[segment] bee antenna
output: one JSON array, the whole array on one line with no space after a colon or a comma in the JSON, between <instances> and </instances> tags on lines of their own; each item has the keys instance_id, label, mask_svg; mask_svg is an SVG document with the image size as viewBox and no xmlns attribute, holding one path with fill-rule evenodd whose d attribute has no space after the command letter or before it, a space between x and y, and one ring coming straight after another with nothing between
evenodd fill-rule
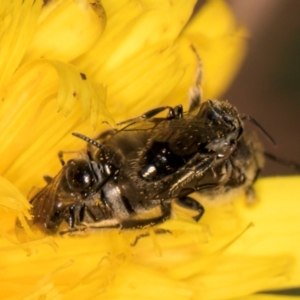
<instances>
[{"instance_id":1,"label":"bee antenna","mask_svg":"<svg viewBox=\"0 0 300 300\"><path fill-rule=\"evenodd\" d=\"M275 162L288 167L292 169L298 173L300 172L300 164L296 162L288 160L283 159L276 156L268 152L264 152L265 157L267 157L269 159L274 161Z\"/></svg>"},{"instance_id":2,"label":"bee antenna","mask_svg":"<svg viewBox=\"0 0 300 300\"><path fill-rule=\"evenodd\" d=\"M277 145L275 141L272 137L258 122L253 118L247 115L243 116L240 118L243 120L251 121L250 122L259 128L272 143L274 146L278 146Z\"/></svg>"},{"instance_id":3,"label":"bee antenna","mask_svg":"<svg viewBox=\"0 0 300 300\"><path fill-rule=\"evenodd\" d=\"M104 148L103 147L103 145L94 140L91 139L86 136L79 133L77 133L73 132L72 135L81 139L94 146L100 149Z\"/></svg>"}]
</instances>

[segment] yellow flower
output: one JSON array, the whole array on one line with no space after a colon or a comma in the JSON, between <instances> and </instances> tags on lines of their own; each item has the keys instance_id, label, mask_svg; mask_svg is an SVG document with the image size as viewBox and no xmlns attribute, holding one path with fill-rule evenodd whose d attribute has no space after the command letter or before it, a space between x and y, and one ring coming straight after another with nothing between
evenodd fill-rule
<instances>
[{"instance_id":1,"label":"yellow flower","mask_svg":"<svg viewBox=\"0 0 300 300\"><path fill-rule=\"evenodd\" d=\"M1 299L160 299L227 299L246 296L259 291L300 286L300 256L299 177L263 179L256 183L257 203L249 209L243 196L217 205L207 205L205 214L198 224L175 206L173 218L157 227L169 230L172 234L155 234L153 230L129 231L108 230L82 237L47 236L27 242L20 242L21 236L16 235L15 221L18 216L24 225L24 217L29 218L27 195L33 187L43 187L43 175L55 175L61 167L56 154L61 151L82 149L83 143L69 134L74 131L93 136L105 127L101 122L105 120L111 124L140 114L150 108L165 104L172 105L183 103L186 107L188 88L193 84L197 61L192 45L203 59L204 71L203 91L206 97L213 98L221 94L234 75L245 52L245 30L237 26L229 9L222 0L211 0L190 20L196 2L189 0L164 1L160 0L103 0L101 4L96 0L68 0L54 1L17 0L1 2L0 7L1 22L0 83L1 107L0 111L1 153L0 205ZM131 245L142 232L151 236L140 239L135 246ZM25 227L25 235L33 235L30 229ZM260 299L261 296L252 295L250 299Z\"/></svg>"}]
</instances>

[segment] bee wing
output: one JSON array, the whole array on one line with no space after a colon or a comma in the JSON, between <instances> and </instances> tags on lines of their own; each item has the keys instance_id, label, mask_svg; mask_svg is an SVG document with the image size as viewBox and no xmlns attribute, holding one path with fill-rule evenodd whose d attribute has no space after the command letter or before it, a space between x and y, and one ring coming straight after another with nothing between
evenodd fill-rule
<instances>
[{"instance_id":1,"label":"bee wing","mask_svg":"<svg viewBox=\"0 0 300 300\"><path fill-rule=\"evenodd\" d=\"M186 119L173 120L169 120L161 123L152 131L151 136L151 140L158 142L167 142L171 150L176 154L183 156L187 155L191 155L197 152L200 145L204 145L218 136L221 136L224 129L217 126L209 126L205 119L185 118Z\"/></svg>"},{"instance_id":2,"label":"bee wing","mask_svg":"<svg viewBox=\"0 0 300 300\"><path fill-rule=\"evenodd\" d=\"M195 130L198 132L203 132L209 130L211 126L209 128L208 124L207 119L201 118L203 119L198 119L195 117L189 117L191 118L185 117L187 118L177 119L154 118L133 123L127 125L119 130L117 132L128 131L152 131L151 135L153 135L153 137L161 135L161 132L168 133L166 136L170 136L177 132L181 134L186 131L190 132L190 130ZM215 128L219 126L214 126Z\"/></svg>"},{"instance_id":3,"label":"bee wing","mask_svg":"<svg viewBox=\"0 0 300 300\"><path fill-rule=\"evenodd\" d=\"M38 192L30 201L31 205L32 205L31 212L33 216L33 224L39 224L43 226L46 226L53 213L55 204L56 196L60 181L62 174L62 170L61 172L57 174L51 183L50 183Z\"/></svg>"}]
</instances>

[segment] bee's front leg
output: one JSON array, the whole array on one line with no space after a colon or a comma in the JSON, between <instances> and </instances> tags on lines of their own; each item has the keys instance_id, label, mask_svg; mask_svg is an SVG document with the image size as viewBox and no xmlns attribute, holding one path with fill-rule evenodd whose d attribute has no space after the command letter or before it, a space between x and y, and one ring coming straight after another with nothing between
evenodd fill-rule
<instances>
[{"instance_id":1,"label":"bee's front leg","mask_svg":"<svg viewBox=\"0 0 300 300\"><path fill-rule=\"evenodd\" d=\"M172 203L169 202L165 203L161 203L160 208L161 206L161 214L157 216L152 218L142 219L133 219L122 220L120 223L122 229L141 229L157 225L162 223L169 219L171 215L171 204Z\"/></svg>"},{"instance_id":2,"label":"bee's front leg","mask_svg":"<svg viewBox=\"0 0 300 300\"><path fill-rule=\"evenodd\" d=\"M146 112L142 115L137 117L126 120L119 123L116 125L133 124L139 122L146 121L144 120L149 120L157 115L163 111L166 110L168 111L167 119L181 119L183 116L183 109L182 105L178 105L174 107L168 106L164 106L155 108L150 110Z\"/></svg>"},{"instance_id":3,"label":"bee's front leg","mask_svg":"<svg viewBox=\"0 0 300 300\"><path fill-rule=\"evenodd\" d=\"M193 210L194 211L198 213L192 218L198 222L201 218L205 211L204 207L197 201L190 197L185 197L181 198L177 198L175 201L175 202L177 205L189 210Z\"/></svg>"},{"instance_id":4,"label":"bee's front leg","mask_svg":"<svg viewBox=\"0 0 300 300\"><path fill-rule=\"evenodd\" d=\"M67 218L67 222L70 229L80 226L83 220L84 213L85 209L85 204L83 203L75 203L69 206L69 213Z\"/></svg>"}]
</instances>

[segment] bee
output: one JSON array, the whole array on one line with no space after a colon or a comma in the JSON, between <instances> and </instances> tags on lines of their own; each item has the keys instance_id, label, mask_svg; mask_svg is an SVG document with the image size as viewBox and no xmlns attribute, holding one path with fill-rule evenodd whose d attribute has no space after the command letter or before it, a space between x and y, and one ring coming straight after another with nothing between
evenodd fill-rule
<instances>
[{"instance_id":1,"label":"bee","mask_svg":"<svg viewBox=\"0 0 300 300\"><path fill-rule=\"evenodd\" d=\"M72 134L88 143L87 147L77 157L66 162L62 159L63 166L58 174L30 200L32 206L31 213L34 217L29 223L47 233L80 232L92 229L118 228L123 229L145 228L161 223L171 217L173 202L194 212L194 220L199 221L204 212L203 206L188 195L195 192L213 198L219 194L224 194L236 189L250 191L263 165L263 153L259 141L245 133L243 121L236 108L226 101L212 100L201 102L201 91L199 87L201 79L201 64L199 63L196 82L190 91L190 105L187 112L183 112L183 105L158 107L148 111L138 117L119 123L120 129L109 129L93 139L77 133ZM166 116L160 117L165 110Z\"/></svg>"},{"instance_id":2,"label":"bee","mask_svg":"<svg viewBox=\"0 0 300 300\"><path fill-rule=\"evenodd\" d=\"M88 146L79 156L64 163L59 173L31 199L33 219L31 223L47 233L61 232L61 228L66 228L67 232L104 228L119 228L124 229L143 228L161 223L170 218L172 201L195 212L194 219L198 221L204 212L203 205L188 196L195 192L212 197L239 188L250 190L262 167L262 153L258 148L259 143L248 137L244 132L243 122L237 110L230 103L217 100L207 100L184 114L181 104L175 107L160 107L149 111L139 117L125 121L121 129L113 129L106 131L94 140L75 132L74 135L86 141ZM168 110L167 117L155 117L164 110ZM149 214L155 210L155 216Z\"/></svg>"}]
</instances>

